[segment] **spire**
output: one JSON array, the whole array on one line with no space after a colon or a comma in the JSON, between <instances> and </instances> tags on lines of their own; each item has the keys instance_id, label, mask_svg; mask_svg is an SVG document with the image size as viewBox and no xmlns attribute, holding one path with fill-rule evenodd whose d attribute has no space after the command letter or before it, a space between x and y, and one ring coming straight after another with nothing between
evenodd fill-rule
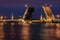
<instances>
[{"instance_id":1,"label":"spire","mask_svg":"<svg viewBox=\"0 0 60 40\"><path fill-rule=\"evenodd\" d=\"M44 21L43 20L42 13L40 17L40 22Z\"/></svg>"},{"instance_id":2,"label":"spire","mask_svg":"<svg viewBox=\"0 0 60 40\"><path fill-rule=\"evenodd\" d=\"M14 19L13 12L11 15L11 20L13 20Z\"/></svg>"}]
</instances>

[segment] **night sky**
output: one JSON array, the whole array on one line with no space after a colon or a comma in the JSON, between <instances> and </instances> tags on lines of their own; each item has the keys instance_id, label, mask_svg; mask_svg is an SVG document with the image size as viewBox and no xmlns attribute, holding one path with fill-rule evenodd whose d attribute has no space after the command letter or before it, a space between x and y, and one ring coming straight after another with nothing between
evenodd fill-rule
<instances>
[{"instance_id":1,"label":"night sky","mask_svg":"<svg viewBox=\"0 0 60 40\"><path fill-rule=\"evenodd\" d=\"M60 14L60 0L0 0L0 14L1 16L5 16L10 17L11 15L11 13L13 13L15 17L23 16L23 14L25 10L26 9L24 5L26 4L31 7L34 7L35 9L34 13L33 14L33 18L39 19L39 18L42 12L43 16L45 16L44 12L42 8L42 5L48 4L49 5L53 5L49 8L51 8L53 13L55 14L53 15Z\"/></svg>"}]
</instances>

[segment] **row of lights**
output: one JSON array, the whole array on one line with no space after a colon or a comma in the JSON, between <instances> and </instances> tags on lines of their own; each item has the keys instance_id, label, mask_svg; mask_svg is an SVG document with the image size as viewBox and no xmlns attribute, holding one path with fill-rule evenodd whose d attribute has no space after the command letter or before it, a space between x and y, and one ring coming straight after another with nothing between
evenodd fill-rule
<instances>
[{"instance_id":1,"label":"row of lights","mask_svg":"<svg viewBox=\"0 0 60 40\"><path fill-rule=\"evenodd\" d=\"M5 16L0 16L0 19L7 19L7 17ZM11 18L15 18L13 17L15 16L11 17ZM18 17L21 18L21 16Z\"/></svg>"}]
</instances>

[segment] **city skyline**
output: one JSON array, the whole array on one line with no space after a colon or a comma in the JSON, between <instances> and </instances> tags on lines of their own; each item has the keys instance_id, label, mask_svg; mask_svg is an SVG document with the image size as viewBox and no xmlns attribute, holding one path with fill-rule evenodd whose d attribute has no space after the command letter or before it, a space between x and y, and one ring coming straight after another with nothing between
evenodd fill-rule
<instances>
[{"instance_id":1,"label":"city skyline","mask_svg":"<svg viewBox=\"0 0 60 40\"><path fill-rule=\"evenodd\" d=\"M45 18L45 14L42 8L42 5L48 4L46 5L53 5L50 7L54 15L59 14L60 14L60 4L59 6L60 2L59 3L60 0L50 0L52 1L48 0L29 0L31 1L27 0L26 1L24 0L0 0L0 16L5 16L10 17L12 12L14 15L14 17L23 16L24 13L26 8L25 9L25 4L26 4L30 7L34 7L35 9L34 13L33 14L33 18L37 18L38 19L42 13Z\"/></svg>"}]
</instances>

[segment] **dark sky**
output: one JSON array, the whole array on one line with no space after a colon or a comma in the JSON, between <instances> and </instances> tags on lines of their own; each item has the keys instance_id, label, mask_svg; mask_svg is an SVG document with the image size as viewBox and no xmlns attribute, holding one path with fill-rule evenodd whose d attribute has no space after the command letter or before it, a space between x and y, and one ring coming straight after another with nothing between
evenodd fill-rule
<instances>
[{"instance_id":1,"label":"dark sky","mask_svg":"<svg viewBox=\"0 0 60 40\"><path fill-rule=\"evenodd\" d=\"M0 15L1 15L5 16L10 17L12 12L13 12L14 16L17 17L20 15L24 15L23 14L25 10L24 4L25 5L26 4L28 4L28 6L33 7L35 8L35 12L33 14L33 18L39 18L39 17L42 12L43 16L45 16L44 12L42 8L42 5L46 4L51 5L53 5L49 8L51 8L54 14L54 15L59 14L60 14L60 0L0 0Z\"/></svg>"}]
</instances>

